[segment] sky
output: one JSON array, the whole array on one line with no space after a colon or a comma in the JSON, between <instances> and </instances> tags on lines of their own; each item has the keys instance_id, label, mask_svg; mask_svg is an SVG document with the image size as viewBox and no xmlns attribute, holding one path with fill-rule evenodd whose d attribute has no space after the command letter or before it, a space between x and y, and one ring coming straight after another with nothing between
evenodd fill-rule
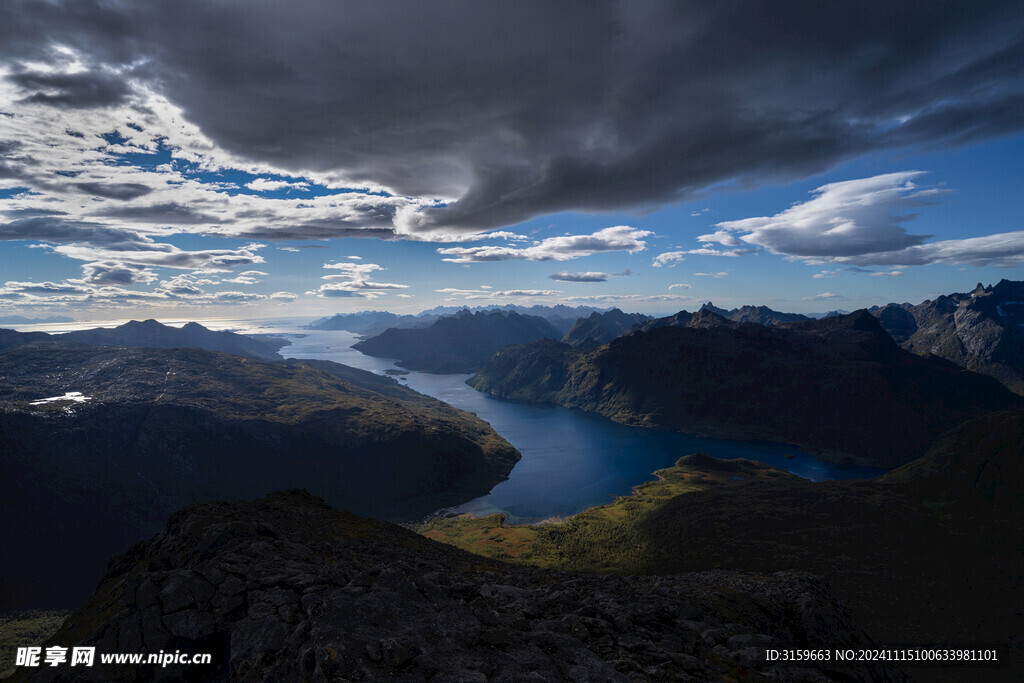
<instances>
[{"instance_id":1,"label":"sky","mask_svg":"<svg viewBox=\"0 0 1024 683\"><path fill-rule=\"evenodd\" d=\"M570 304L655 313L755 304L798 313L924 300L1004 279L1024 279L1024 6L1019 2L714 2L391 2L172 0L7 0L0 5L0 315L70 316L76 319L315 316L370 309L416 312L439 305Z\"/></svg>"}]
</instances>

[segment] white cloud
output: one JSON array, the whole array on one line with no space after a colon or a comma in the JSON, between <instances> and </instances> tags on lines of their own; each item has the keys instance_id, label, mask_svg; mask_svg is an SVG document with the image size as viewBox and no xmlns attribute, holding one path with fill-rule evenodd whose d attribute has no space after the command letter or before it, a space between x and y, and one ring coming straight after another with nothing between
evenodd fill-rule
<instances>
[{"instance_id":1,"label":"white cloud","mask_svg":"<svg viewBox=\"0 0 1024 683\"><path fill-rule=\"evenodd\" d=\"M226 278L221 281L227 283L237 284L244 285L252 285L257 284L260 282L257 278L242 276L240 275L233 278Z\"/></svg>"},{"instance_id":2,"label":"white cloud","mask_svg":"<svg viewBox=\"0 0 1024 683\"><path fill-rule=\"evenodd\" d=\"M588 271L586 272L560 272L549 275L548 278L558 281L583 283L604 282L614 275L608 273Z\"/></svg>"},{"instance_id":3,"label":"white cloud","mask_svg":"<svg viewBox=\"0 0 1024 683\"><path fill-rule=\"evenodd\" d=\"M901 276L905 273L900 270L891 270L893 271L871 273L871 276L876 277L897 277Z\"/></svg>"},{"instance_id":4,"label":"white cloud","mask_svg":"<svg viewBox=\"0 0 1024 683\"><path fill-rule=\"evenodd\" d=\"M80 280L68 280L58 283L47 281L37 283L9 281L0 286L0 302L6 310L36 310L73 308L77 310L90 309L129 309L136 310L140 307L166 305L178 307L199 307L213 304L234 305L243 305L285 300L287 295L294 298L290 293L284 292L269 296L239 291L209 292L202 289L193 276L182 274L169 280L161 281L153 291L134 290L116 284L116 277L105 279L101 276L98 281Z\"/></svg>"},{"instance_id":5,"label":"white cloud","mask_svg":"<svg viewBox=\"0 0 1024 683\"><path fill-rule=\"evenodd\" d=\"M948 240L919 245L899 250L838 259L836 261L864 266L870 265L887 266L907 266L939 264L1012 267L1024 264L1024 230L972 238Z\"/></svg>"},{"instance_id":6,"label":"white cloud","mask_svg":"<svg viewBox=\"0 0 1024 683\"><path fill-rule=\"evenodd\" d=\"M684 283L677 283L669 286L668 288L669 290L676 289L692 289L691 285Z\"/></svg>"},{"instance_id":7,"label":"white cloud","mask_svg":"<svg viewBox=\"0 0 1024 683\"><path fill-rule=\"evenodd\" d=\"M917 185L915 181L924 173L920 171L906 171L823 185L812 192L812 198L770 217L759 217L719 223L715 233L699 236L700 240L734 247L739 241L764 247L775 253L801 259L811 263L837 263L861 266L908 266L938 264L1012 267L1024 263L1024 231L1001 233L977 237L928 242L930 236L909 234L902 225L915 217L914 210L935 203L944 190Z\"/></svg>"},{"instance_id":8,"label":"white cloud","mask_svg":"<svg viewBox=\"0 0 1024 683\"><path fill-rule=\"evenodd\" d=\"M619 303L630 304L656 303L667 302L681 302L688 301L690 298L682 295L663 295L619 294L601 294L603 295L580 296L575 296L565 297L564 301L569 303L584 304L599 304L606 303L615 304Z\"/></svg>"},{"instance_id":9,"label":"white cloud","mask_svg":"<svg viewBox=\"0 0 1024 683\"><path fill-rule=\"evenodd\" d=\"M367 263L336 262L323 264L324 269L341 271L336 274L324 275L321 279L329 281L328 284L322 285L316 290L306 294L329 298L356 297L375 298L381 295L385 290L395 290L406 289L410 286L404 284L375 282L370 279L372 273L386 269L377 264Z\"/></svg>"},{"instance_id":10,"label":"white cloud","mask_svg":"<svg viewBox=\"0 0 1024 683\"><path fill-rule=\"evenodd\" d=\"M685 260L686 251L675 251L663 253L655 257L652 262L652 267L660 267L665 266L672 267Z\"/></svg>"},{"instance_id":11,"label":"white cloud","mask_svg":"<svg viewBox=\"0 0 1024 683\"><path fill-rule=\"evenodd\" d=\"M523 248L504 246L492 246L439 248L438 253L451 257L442 260L455 263L468 263L511 260L516 259L539 261L564 261L604 252L623 251L634 253L646 249L646 243L641 239L654 233L626 226L616 226L600 230L590 235L566 235L544 239L532 246Z\"/></svg>"},{"instance_id":12,"label":"white cloud","mask_svg":"<svg viewBox=\"0 0 1024 683\"><path fill-rule=\"evenodd\" d=\"M559 290L547 290L525 289L497 291L491 292L491 296L498 297L545 297L556 296L562 292Z\"/></svg>"},{"instance_id":13,"label":"white cloud","mask_svg":"<svg viewBox=\"0 0 1024 683\"><path fill-rule=\"evenodd\" d=\"M764 247L777 254L824 259L847 257L898 250L921 244L928 236L908 234L902 225L913 217L910 210L934 203L939 189L919 187L914 180L924 174L920 171L906 171L823 185L812 192L812 199L795 205L771 217L757 217L718 223L716 233L702 236L703 241L734 245L737 239L750 244Z\"/></svg>"},{"instance_id":14,"label":"white cloud","mask_svg":"<svg viewBox=\"0 0 1024 683\"><path fill-rule=\"evenodd\" d=\"M701 272L692 274L695 276L708 277L716 279L720 279L728 276L728 272L711 272L707 273Z\"/></svg>"},{"instance_id":15,"label":"white cloud","mask_svg":"<svg viewBox=\"0 0 1024 683\"><path fill-rule=\"evenodd\" d=\"M823 270L811 276L814 279L821 279L836 278L841 276L841 271L837 270Z\"/></svg>"},{"instance_id":16,"label":"white cloud","mask_svg":"<svg viewBox=\"0 0 1024 683\"><path fill-rule=\"evenodd\" d=\"M147 241L143 243L97 247L79 243L57 245L48 247L54 252L73 259L86 261L113 262L143 266L153 266L180 269L213 271L265 262L263 258L255 252L266 245L254 243L235 249L222 249L187 251L169 244Z\"/></svg>"},{"instance_id":17,"label":"white cloud","mask_svg":"<svg viewBox=\"0 0 1024 683\"><path fill-rule=\"evenodd\" d=\"M266 192L275 191L283 189L298 189L303 191L307 191L309 187L308 183L300 181L291 182L285 181L277 181L264 178L259 178L246 184L245 187L251 190L262 192Z\"/></svg>"},{"instance_id":18,"label":"white cloud","mask_svg":"<svg viewBox=\"0 0 1024 683\"><path fill-rule=\"evenodd\" d=\"M86 283L101 285L115 285L126 286L140 283L147 284L157 279L155 272L145 267L134 264L108 261L88 263L83 266L83 279Z\"/></svg>"},{"instance_id":19,"label":"white cloud","mask_svg":"<svg viewBox=\"0 0 1024 683\"><path fill-rule=\"evenodd\" d=\"M847 297L828 291L819 294L807 297L804 297L804 300L810 301L823 300L833 300L844 299Z\"/></svg>"},{"instance_id":20,"label":"white cloud","mask_svg":"<svg viewBox=\"0 0 1024 683\"><path fill-rule=\"evenodd\" d=\"M749 248L741 249L728 249L724 250L712 248L709 245L701 248L668 252L658 255L652 262L652 267L660 267L665 266L672 267L685 260L685 255L712 256L737 257L756 251L757 250Z\"/></svg>"},{"instance_id":21,"label":"white cloud","mask_svg":"<svg viewBox=\"0 0 1024 683\"><path fill-rule=\"evenodd\" d=\"M698 236L697 241L705 243L717 243L729 247L738 247L745 246L743 242L727 230L717 230L712 233Z\"/></svg>"}]
</instances>

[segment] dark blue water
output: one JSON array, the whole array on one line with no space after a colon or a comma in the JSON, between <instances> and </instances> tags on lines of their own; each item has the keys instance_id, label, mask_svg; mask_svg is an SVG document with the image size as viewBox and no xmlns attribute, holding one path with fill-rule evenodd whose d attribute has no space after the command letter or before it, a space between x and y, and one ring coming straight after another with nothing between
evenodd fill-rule
<instances>
[{"instance_id":1,"label":"dark blue water","mask_svg":"<svg viewBox=\"0 0 1024 683\"><path fill-rule=\"evenodd\" d=\"M521 452L523 456L506 481L496 486L490 494L449 510L482 515L500 511L508 514L511 522L529 522L575 514L588 507L609 503L617 496L630 494L632 487L655 478L652 472L672 465L679 457L699 451L721 458L744 457L764 462L812 480L863 478L881 475L883 469L843 466L820 461L794 447L762 442L729 441L627 426L599 417L561 408L510 402L475 390L464 383L470 375L434 375L412 371L402 382L411 388L478 415ZM379 373L395 368L394 361L366 356L349 347L357 338L349 332L309 332L305 338L293 338L293 345L281 350L290 357L327 359Z\"/></svg>"}]
</instances>

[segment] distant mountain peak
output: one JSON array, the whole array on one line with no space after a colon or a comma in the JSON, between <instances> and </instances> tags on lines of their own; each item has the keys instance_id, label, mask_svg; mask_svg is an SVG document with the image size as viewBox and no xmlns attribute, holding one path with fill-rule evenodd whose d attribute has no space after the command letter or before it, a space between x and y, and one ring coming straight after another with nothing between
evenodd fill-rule
<instances>
[{"instance_id":1,"label":"distant mountain peak","mask_svg":"<svg viewBox=\"0 0 1024 683\"><path fill-rule=\"evenodd\" d=\"M970 293L951 293L914 305L891 304L872 311L904 349L919 354L933 354L971 370L990 375L1017 393L1024 395L1024 281L1002 280L994 286L985 286L980 282Z\"/></svg>"}]
</instances>

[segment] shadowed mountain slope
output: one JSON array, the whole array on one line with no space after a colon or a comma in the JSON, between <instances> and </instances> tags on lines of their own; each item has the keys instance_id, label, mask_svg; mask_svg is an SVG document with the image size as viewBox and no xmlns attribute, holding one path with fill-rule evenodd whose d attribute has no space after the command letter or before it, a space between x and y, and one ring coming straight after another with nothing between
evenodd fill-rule
<instances>
[{"instance_id":1,"label":"shadowed mountain slope","mask_svg":"<svg viewBox=\"0 0 1024 683\"><path fill-rule=\"evenodd\" d=\"M269 362L195 349L168 350L54 346L48 343L25 345L0 354L0 544L11 550L2 565L4 605L58 606L83 597L98 576L106 556L156 531L170 512L192 501L259 496L284 486L309 488L337 505L384 518L409 519L486 493L506 476L520 455L481 419L398 385L394 380L329 362ZM63 558L72 557L81 570L63 579Z\"/></svg>"},{"instance_id":2,"label":"shadowed mountain slope","mask_svg":"<svg viewBox=\"0 0 1024 683\"><path fill-rule=\"evenodd\" d=\"M617 337L629 331L633 326L651 320L651 316L637 313L629 314L623 312L616 307L611 310L603 313L595 312L588 317L578 319L573 327L562 338L563 342L578 348L592 348L608 342Z\"/></svg>"},{"instance_id":3,"label":"shadowed mountain slope","mask_svg":"<svg viewBox=\"0 0 1024 683\"><path fill-rule=\"evenodd\" d=\"M542 338L558 339L562 336L552 324L540 317L519 314L513 311L482 311L474 313L465 310L453 316L442 318L429 327L421 329L389 329L379 335L354 344L353 348L372 356L398 359L402 367L436 373L468 373L477 370L498 350L510 344L518 344Z\"/></svg>"},{"instance_id":4,"label":"shadowed mountain slope","mask_svg":"<svg viewBox=\"0 0 1024 683\"><path fill-rule=\"evenodd\" d=\"M797 445L831 459L892 468L922 455L937 435L967 419L1022 403L1020 399L990 378L965 371L942 359L918 357L900 348L871 315L864 311L820 320L766 326L731 322L707 310L653 321L592 351L582 351L549 339L501 350L468 382L476 388L509 399L560 405L597 413L623 423L671 429L726 438L766 440Z\"/></svg>"}]
</instances>

